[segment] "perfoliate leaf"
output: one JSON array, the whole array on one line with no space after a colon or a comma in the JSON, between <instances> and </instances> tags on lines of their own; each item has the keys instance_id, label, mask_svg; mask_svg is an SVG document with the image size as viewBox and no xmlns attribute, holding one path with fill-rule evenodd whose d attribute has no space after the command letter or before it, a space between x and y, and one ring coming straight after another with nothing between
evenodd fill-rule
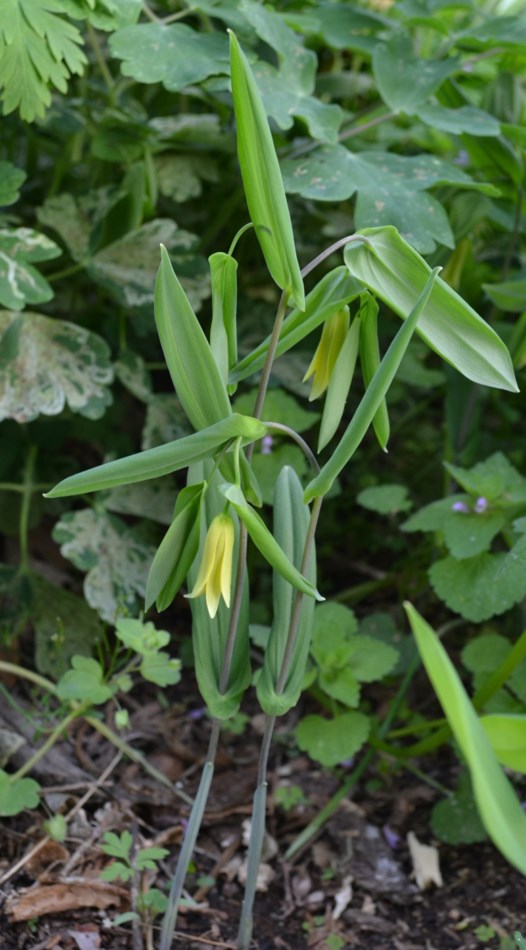
<instances>
[{"instance_id":1,"label":"perfoliate leaf","mask_svg":"<svg viewBox=\"0 0 526 950\"><path fill-rule=\"evenodd\" d=\"M131 528L117 517L94 509L84 509L63 515L53 529L53 538L61 547L61 553L82 571L87 572L84 582L84 594L87 601L98 613L103 620L113 624L119 615L137 613L140 600L144 597L147 572L154 552L153 547L143 541L137 529Z\"/></svg>"},{"instance_id":2,"label":"perfoliate leaf","mask_svg":"<svg viewBox=\"0 0 526 950\"><path fill-rule=\"evenodd\" d=\"M231 73L232 91L237 129L237 150L247 204L270 274L279 287L290 296L300 311L305 309L304 288L296 253L291 222L278 161L266 114L254 76L234 34L230 32Z\"/></svg>"},{"instance_id":3,"label":"perfoliate leaf","mask_svg":"<svg viewBox=\"0 0 526 950\"><path fill-rule=\"evenodd\" d=\"M0 87L3 91L3 111L5 116L18 108L22 119L31 123L36 117L43 117L51 101L50 85L63 93L67 92L67 81L72 73L82 75L87 59L81 48L83 38L77 28L60 14L64 12L64 7L60 0L3 0L0 10Z\"/></svg>"},{"instance_id":4,"label":"perfoliate leaf","mask_svg":"<svg viewBox=\"0 0 526 950\"><path fill-rule=\"evenodd\" d=\"M109 386L113 379L113 371L109 358L109 347L101 337L78 325L29 312L20 315L0 310L0 338L3 346L10 342L9 358L0 360L0 418L12 418L19 422L29 422L39 415L55 415L63 411L66 405L73 411L92 419L100 418L111 401Z\"/></svg>"},{"instance_id":5,"label":"perfoliate leaf","mask_svg":"<svg viewBox=\"0 0 526 950\"><path fill-rule=\"evenodd\" d=\"M4 207L13 204L18 200L19 194L19 189L27 177L25 172L11 164L10 162L0 161L0 207Z\"/></svg>"},{"instance_id":6,"label":"perfoliate leaf","mask_svg":"<svg viewBox=\"0 0 526 950\"><path fill-rule=\"evenodd\" d=\"M228 47L225 35L217 32L199 33L185 24L178 23L169 25L150 23L133 25L117 31L110 39L110 48L114 56L122 60L121 70L123 74L143 83L161 83L170 91L178 91L189 85L201 82L211 75L228 72Z\"/></svg>"},{"instance_id":7,"label":"perfoliate leaf","mask_svg":"<svg viewBox=\"0 0 526 950\"><path fill-rule=\"evenodd\" d=\"M410 604L404 604L425 667L470 771L475 797L481 818L488 834L496 846L507 859L524 874L526 870L526 817L508 780L499 765L481 724L465 692L460 679L435 633Z\"/></svg>"},{"instance_id":8,"label":"perfoliate leaf","mask_svg":"<svg viewBox=\"0 0 526 950\"><path fill-rule=\"evenodd\" d=\"M4 771L0 769L0 816L5 817L11 817L18 814L26 808L36 808L39 803L39 798L40 786L35 780L26 778L18 779L13 781L10 775Z\"/></svg>"},{"instance_id":9,"label":"perfoliate leaf","mask_svg":"<svg viewBox=\"0 0 526 950\"><path fill-rule=\"evenodd\" d=\"M226 387L213 356L210 345L174 272L166 249L161 244L161 260L155 288L155 317L159 336L168 368L178 397L193 427L199 430L225 419L232 414Z\"/></svg>"},{"instance_id":10,"label":"perfoliate leaf","mask_svg":"<svg viewBox=\"0 0 526 950\"><path fill-rule=\"evenodd\" d=\"M53 298L53 292L49 284L33 266L32 262L43 261L55 258L62 253L59 247L46 236L28 228L0 229L0 304L11 310L21 310L28 304L47 302Z\"/></svg>"},{"instance_id":11,"label":"perfoliate leaf","mask_svg":"<svg viewBox=\"0 0 526 950\"><path fill-rule=\"evenodd\" d=\"M305 493L305 502L325 494L330 490L335 480L360 445L395 376L396 372L434 288L438 269L429 272L428 277L404 325L392 341L372 379L351 421L328 462L324 465L320 472L307 486Z\"/></svg>"},{"instance_id":12,"label":"perfoliate leaf","mask_svg":"<svg viewBox=\"0 0 526 950\"><path fill-rule=\"evenodd\" d=\"M517 388L510 356L504 344L492 328L444 281L438 277L418 321L417 332L427 344L466 377L480 384L515 392ZM352 243L345 248L344 257L350 272L364 282L368 288L404 319L414 305L431 272L427 264L392 227L365 229L361 232L367 239L367 244Z\"/></svg>"}]
</instances>

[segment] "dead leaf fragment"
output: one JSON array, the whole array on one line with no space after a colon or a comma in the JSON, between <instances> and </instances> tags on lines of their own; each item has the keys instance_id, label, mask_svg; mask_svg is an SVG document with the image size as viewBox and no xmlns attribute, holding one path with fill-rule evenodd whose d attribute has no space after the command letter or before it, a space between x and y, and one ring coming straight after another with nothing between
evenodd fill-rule
<instances>
[{"instance_id":1,"label":"dead leaf fragment","mask_svg":"<svg viewBox=\"0 0 526 950\"><path fill-rule=\"evenodd\" d=\"M122 905L128 902L129 896L126 889L101 881L76 879L75 882L33 887L18 896L10 897L5 906L10 921L17 922L52 914L56 914L87 907L95 907L99 909Z\"/></svg>"},{"instance_id":2,"label":"dead leaf fragment","mask_svg":"<svg viewBox=\"0 0 526 950\"><path fill-rule=\"evenodd\" d=\"M429 846L421 844L413 832L409 832L407 836L407 840L412 861L414 874L416 883L419 889L423 890L432 884L441 887L443 882L439 866L439 854L437 849L433 846Z\"/></svg>"}]
</instances>

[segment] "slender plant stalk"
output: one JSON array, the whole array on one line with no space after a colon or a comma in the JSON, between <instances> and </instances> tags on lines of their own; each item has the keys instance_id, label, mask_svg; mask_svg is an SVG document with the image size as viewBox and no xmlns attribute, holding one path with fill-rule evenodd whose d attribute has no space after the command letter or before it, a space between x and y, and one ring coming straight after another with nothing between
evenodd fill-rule
<instances>
[{"instance_id":1,"label":"slender plant stalk","mask_svg":"<svg viewBox=\"0 0 526 950\"><path fill-rule=\"evenodd\" d=\"M25 776L47 753L52 747L63 735L65 729L76 719L83 714L83 711L88 708L89 704L85 705L74 710L60 722L56 728L52 731L46 740L21 767L18 771L10 776L10 781L13 783Z\"/></svg>"},{"instance_id":2,"label":"slender plant stalk","mask_svg":"<svg viewBox=\"0 0 526 950\"><path fill-rule=\"evenodd\" d=\"M33 481L33 477L37 453L37 446L31 445L28 450L25 463L22 501L20 510L19 527L20 565L20 573L27 573L29 568L29 556L28 541L29 519L32 495L34 491Z\"/></svg>"},{"instance_id":3,"label":"slender plant stalk","mask_svg":"<svg viewBox=\"0 0 526 950\"><path fill-rule=\"evenodd\" d=\"M58 694L56 685L51 681L39 674L13 663L2 660L0 660L0 672L15 676L29 681L40 687L56 697Z\"/></svg>"}]
</instances>

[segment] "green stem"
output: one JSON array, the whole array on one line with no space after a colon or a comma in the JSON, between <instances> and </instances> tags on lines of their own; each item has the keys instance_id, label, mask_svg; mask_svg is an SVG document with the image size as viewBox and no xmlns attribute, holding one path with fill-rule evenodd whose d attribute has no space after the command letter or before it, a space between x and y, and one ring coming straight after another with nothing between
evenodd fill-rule
<instances>
[{"instance_id":1,"label":"green stem","mask_svg":"<svg viewBox=\"0 0 526 950\"><path fill-rule=\"evenodd\" d=\"M58 726L51 732L47 739L33 754L17 772L10 776L10 782L14 783L19 779L26 775L34 766L64 734L65 729L88 708L90 704L88 703L74 710L60 722Z\"/></svg>"},{"instance_id":2,"label":"green stem","mask_svg":"<svg viewBox=\"0 0 526 950\"><path fill-rule=\"evenodd\" d=\"M29 553L28 542L29 520L31 501L34 490L33 477L37 452L37 447L33 445L29 447L27 454L24 471L23 493L22 498L19 521L20 573L28 573L29 567Z\"/></svg>"},{"instance_id":3,"label":"green stem","mask_svg":"<svg viewBox=\"0 0 526 950\"><path fill-rule=\"evenodd\" d=\"M254 418L260 419L267 390L269 380L284 319L286 315L288 294L283 292L280 299L276 316L263 368L256 401L253 413ZM250 462L251 460L254 448L253 442L247 449L247 457Z\"/></svg>"},{"instance_id":4,"label":"green stem","mask_svg":"<svg viewBox=\"0 0 526 950\"><path fill-rule=\"evenodd\" d=\"M105 58L96 32L88 21L87 30L88 36L96 58L99 67L109 92L113 94L114 86L114 80L109 69Z\"/></svg>"},{"instance_id":5,"label":"green stem","mask_svg":"<svg viewBox=\"0 0 526 950\"><path fill-rule=\"evenodd\" d=\"M192 856L204 813L214 770L214 764L220 728L220 720L213 720L207 756L204 765L198 790L194 800L183 843L179 856L175 875L172 882L168 904L163 920L159 950L170 950L177 919L177 914L190 861Z\"/></svg>"},{"instance_id":6,"label":"green stem","mask_svg":"<svg viewBox=\"0 0 526 950\"><path fill-rule=\"evenodd\" d=\"M15 676L30 681L55 696L58 696L56 685L51 681L40 675L17 665L6 661L0 660L0 672Z\"/></svg>"},{"instance_id":7,"label":"green stem","mask_svg":"<svg viewBox=\"0 0 526 950\"><path fill-rule=\"evenodd\" d=\"M313 470L317 475L320 471L320 467L314 454L305 440L292 428L284 424L271 421L264 421L264 425L269 429L280 432L294 440L301 450L307 459Z\"/></svg>"}]
</instances>

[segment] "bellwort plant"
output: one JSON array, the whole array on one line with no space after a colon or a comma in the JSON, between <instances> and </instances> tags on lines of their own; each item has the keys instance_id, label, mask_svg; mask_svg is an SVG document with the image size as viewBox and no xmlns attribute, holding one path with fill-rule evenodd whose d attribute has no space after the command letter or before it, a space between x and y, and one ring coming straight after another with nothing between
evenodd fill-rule
<instances>
[{"instance_id":1,"label":"bellwort plant","mask_svg":"<svg viewBox=\"0 0 526 950\"><path fill-rule=\"evenodd\" d=\"M166 608L185 584L192 611L192 632L197 682L212 719L208 753L180 852L162 930L160 950L169 950L188 867L200 827L211 782L221 722L234 715L252 678L248 638L249 610L248 543L253 543L273 570L273 621L256 687L258 700L266 717L253 807L246 887L237 945L242 950L250 945L256 880L264 838L267 763L275 721L298 702L306 667L316 601L323 599L316 586L315 534L323 499L372 426L383 451L390 437L386 395L415 331L434 351L472 381L515 392L516 385L510 357L499 337L392 227L369 228L341 239L301 269L297 258L291 221L271 132L256 81L234 34L230 34L232 96L235 114L239 163L249 216L269 272L281 292L272 334L240 360L237 354L237 265L234 247L210 256L213 310L210 339L205 334L172 267L167 251L163 247L155 292L155 319L164 355L179 401L194 431L190 436L68 477L50 492L49 497L73 496L186 470L186 486L179 492L171 524L153 560L147 582L146 607ZM324 396L318 451L328 448L321 461L298 433L265 415L265 398L274 360L322 329L307 376L312 379L311 400ZM292 439L304 452L313 474L306 486L289 466L283 467L274 487L272 531L259 513L262 495L251 464L255 443L274 434ZM239 383L258 374L258 394L251 417L234 412L229 399ZM401 319L401 324L383 358L379 353L377 326L381 304ZM365 392L342 434L341 424L356 362L360 362ZM343 263L328 271L305 295L304 278L338 249L343 251Z\"/></svg>"}]
</instances>

